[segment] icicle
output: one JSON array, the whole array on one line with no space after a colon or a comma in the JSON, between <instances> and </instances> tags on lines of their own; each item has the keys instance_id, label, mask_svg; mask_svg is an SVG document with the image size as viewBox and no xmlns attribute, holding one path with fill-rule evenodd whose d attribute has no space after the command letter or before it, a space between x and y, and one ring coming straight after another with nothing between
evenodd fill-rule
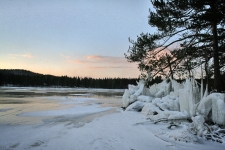
<instances>
[{"instance_id":1,"label":"icicle","mask_svg":"<svg viewBox=\"0 0 225 150\"><path fill-rule=\"evenodd\" d=\"M203 97L203 79L201 79L201 100Z\"/></svg>"},{"instance_id":2,"label":"icicle","mask_svg":"<svg viewBox=\"0 0 225 150\"><path fill-rule=\"evenodd\" d=\"M208 95L208 84L206 84L206 87L205 92L203 98L207 97Z\"/></svg>"},{"instance_id":3,"label":"icicle","mask_svg":"<svg viewBox=\"0 0 225 150\"><path fill-rule=\"evenodd\" d=\"M200 100L202 100L203 96L203 74L202 63L201 66L201 95Z\"/></svg>"},{"instance_id":4,"label":"icicle","mask_svg":"<svg viewBox=\"0 0 225 150\"><path fill-rule=\"evenodd\" d=\"M189 86L190 91L189 104L189 114L191 118L195 113L194 112L194 107L193 109L194 105L194 94L193 90L194 86L193 88L194 84L194 81L191 77L190 81L191 79Z\"/></svg>"}]
</instances>

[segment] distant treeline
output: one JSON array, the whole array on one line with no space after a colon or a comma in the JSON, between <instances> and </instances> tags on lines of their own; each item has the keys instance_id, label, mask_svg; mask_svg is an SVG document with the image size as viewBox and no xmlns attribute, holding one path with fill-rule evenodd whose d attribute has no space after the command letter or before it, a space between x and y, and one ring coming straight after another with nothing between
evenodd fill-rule
<instances>
[{"instance_id":1,"label":"distant treeline","mask_svg":"<svg viewBox=\"0 0 225 150\"><path fill-rule=\"evenodd\" d=\"M132 84L136 85L137 78L102 78L96 79L88 77L76 77L60 76L46 75L40 74L25 70L13 69L0 69L0 86L8 85L15 86L33 86L54 87L74 87L95 88L100 88L119 89L123 89L127 88L128 84Z\"/></svg>"}]
</instances>

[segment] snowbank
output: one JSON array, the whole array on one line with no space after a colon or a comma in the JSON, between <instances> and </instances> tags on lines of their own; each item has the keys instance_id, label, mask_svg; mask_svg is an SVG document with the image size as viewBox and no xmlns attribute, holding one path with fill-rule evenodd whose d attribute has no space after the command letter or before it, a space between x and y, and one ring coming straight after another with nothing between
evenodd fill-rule
<instances>
[{"instance_id":1,"label":"snowbank","mask_svg":"<svg viewBox=\"0 0 225 150\"><path fill-rule=\"evenodd\" d=\"M27 149L60 150L64 149L69 150L138 150L146 150L150 149L157 150L172 150L177 149L188 150L199 149L209 150L213 149L220 150L224 150L224 145L217 143L201 141L185 129L188 127L184 124L180 124L178 127L166 128L167 124L160 123L156 126L150 122L146 122L145 117L139 113L131 111L120 111L120 112L107 115L97 118L81 127L78 127L74 124L63 123L63 122L58 123L50 122L41 124L25 126L17 125L19 126L1 125L0 123L0 132L1 130L0 139L0 149L11 149L20 150Z\"/></svg>"}]
</instances>

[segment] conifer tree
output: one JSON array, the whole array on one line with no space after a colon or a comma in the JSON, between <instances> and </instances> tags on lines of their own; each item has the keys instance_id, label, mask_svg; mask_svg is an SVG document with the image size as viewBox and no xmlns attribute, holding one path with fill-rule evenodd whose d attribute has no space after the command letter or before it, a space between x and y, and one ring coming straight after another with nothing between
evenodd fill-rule
<instances>
[{"instance_id":1,"label":"conifer tree","mask_svg":"<svg viewBox=\"0 0 225 150\"><path fill-rule=\"evenodd\" d=\"M129 40L132 45L128 50L128 54L124 56L131 62L139 62L139 68L148 70L149 69L143 61L144 60L149 57L150 59L156 54L154 53L150 58L149 54L156 49L160 49L158 52L167 50L166 49L174 43L179 43L180 46L171 52L173 57L170 62L164 60L164 65L161 65L160 61L154 62L155 64L159 65L161 70L174 66L174 68L169 68L175 70L181 66L185 66L184 69L192 69L204 63L205 64L213 60L213 64L212 64L214 75L214 88L220 91L221 78L220 75L223 70L224 72L225 60L225 48L224 44L225 38L225 0L150 0L155 10L150 10L149 21L149 25L158 29L158 33L142 34L137 38L137 41ZM188 65L184 65L185 60L188 60ZM156 68L150 68L150 71L154 70Z\"/></svg>"}]
</instances>

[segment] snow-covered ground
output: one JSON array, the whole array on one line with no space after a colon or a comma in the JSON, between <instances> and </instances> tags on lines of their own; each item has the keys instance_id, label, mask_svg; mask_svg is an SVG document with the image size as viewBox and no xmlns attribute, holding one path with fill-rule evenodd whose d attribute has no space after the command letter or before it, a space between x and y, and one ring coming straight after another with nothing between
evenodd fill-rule
<instances>
[{"instance_id":1,"label":"snow-covered ground","mask_svg":"<svg viewBox=\"0 0 225 150\"><path fill-rule=\"evenodd\" d=\"M68 96L53 96L35 97L23 96L18 98L7 96L3 93L0 99L1 104L0 107L0 150L22 150L26 149L49 150L106 150L144 150L148 149L152 150L167 149L190 150L195 149L202 150L200 149L209 150L213 149L220 150L225 150L225 145L216 142L206 141L202 138L194 136L186 130L187 125L183 122L177 126L168 127L169 124L161 122L155 124L146 118L146 116L139 112L131 111L124 111L119 107L123 105L121 99L117 97L121 95L99 97L87 95L91 92L87 91L81 94L75 92L73 96L69 91ZM13 103L6 103L7 100ZM93 90L91 94L95 94ZM7 119L8 116L11 120Z\"/></svg>"}]
</instances>

